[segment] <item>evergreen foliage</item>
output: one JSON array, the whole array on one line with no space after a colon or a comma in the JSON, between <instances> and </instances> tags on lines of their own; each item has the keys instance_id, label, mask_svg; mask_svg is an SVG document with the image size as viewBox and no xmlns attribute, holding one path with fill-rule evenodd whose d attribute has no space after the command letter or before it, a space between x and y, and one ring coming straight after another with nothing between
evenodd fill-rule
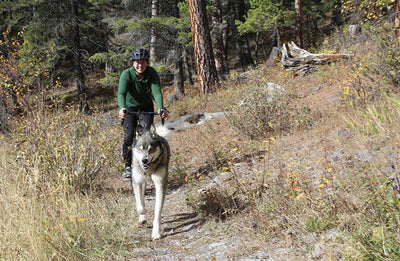
<instances>
[{"instance_id":1,"label":"evergreen foliage","mask_svg":"<svg viewBox=\"0 0 400 261\"><path fill-rule=\"evenodd\" d=\"M135 47L149 48L152 31L157 38L155 45L157 56L151 58L152 65L158 69L163 79L178 68L174 67L185 58L185 70L193 70L192 36L187 1L178 0L172 1L158 1L159 11L158 16L152 17L151 10L152 0L81 0L79 4L78 17L80 36L80 50L83 57L81 66L85 74L101 72L88 85L100 84L105 87L117 87L120 72L130 65L129 54ZM1 41L0 52L4 59L9 53L7 43L15 40L20 44L13 55L19 74L24 76L24 81L29 91L39 91L46 86L72 87L74 75L73 44L71 17L71 0L16 0L0 2ZM208 18L212 26L220 26L218 32L224 36L224 50L217 50L224 53L227 59L236 60L228 66L247 66L252 63L253 54L258 61L257 52L259 44L263 51L263 58L267 59L270 49L294 38L294 2L287 0L242 0L228 1L207 1L207 11L215 13L220 5L222 9L220 24L213 24L211 14ZM305 47L316 46L323 35L336 25L334 16L341 14L352 21L373 22L391 11L394 0L359 0L355 1L341 0L332 1L324 0L302 0L302 6L304 39L306 39Z\"/></svg>"},{"instance_id":2,"label":"evergreen foliage","mask_svg":"<svg viewBox=\"0 0 400 261\"><path fill-rule=\"evenodd\" d=\"M238 26L238 30L241 34L256 33L273 34L274 30L278 30L282 38L286 39L295 38L292 36L293 30L287 30L295 25L295 14L294 1L266 0L250 0L250 8L245 18L245 21L236 20L236 25ZM303 30L312 41L307 45L315 45L317 40L316 36L314 34L322 30L315 25L321 21L328 18L327 16L332 14L336 7L333 1L323 0L313 1L315 0L301 0L303 19L303 23L305 30ZM289 31L292 35L284 35Z\"/></svg>"}]
</instances>

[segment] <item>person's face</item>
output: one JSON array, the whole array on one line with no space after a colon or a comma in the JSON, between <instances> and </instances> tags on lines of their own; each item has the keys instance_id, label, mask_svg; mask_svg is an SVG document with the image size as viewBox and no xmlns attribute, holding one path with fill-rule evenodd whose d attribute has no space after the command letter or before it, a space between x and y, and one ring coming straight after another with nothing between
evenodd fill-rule
<instances>
[{"instance_id":1,"label":"person's face","mask_svg":"<svg viewBox=\"0 0 400 261\"><path fill-rule=\"evenodd\" d=\"M133 63L133 67L134 67L136 72L140 74L144 73L147 67L148 63L148 61L143 59L141 60L134 60Z\"/></svg>"}]
</instances>

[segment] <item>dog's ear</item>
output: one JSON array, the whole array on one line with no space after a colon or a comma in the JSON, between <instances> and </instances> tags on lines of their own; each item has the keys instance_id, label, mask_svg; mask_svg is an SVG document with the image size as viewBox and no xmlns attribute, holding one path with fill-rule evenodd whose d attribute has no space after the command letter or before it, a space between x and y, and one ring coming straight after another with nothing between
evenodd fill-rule
<instances>
[{"instance_id":1,"label":"dog's ear","mask_svg":"<svg viewBox=\"0 0 400 261\"><path fill-rule=\"evenodd\" d=\"M150 128L150 133L154 136L155 133L156 135L156 129L154 124L152 124Z\"/></svg>"},{"instance_id":2,"label":"dog's ear","mask_svg":"<svg viewBox=\"0 0 400 261\"><path fill-rule=\"evenodd\" d=\"M145 130L139 123L136 129L136 132L138 136L144 135L142 134L146 131Z\"/></svg>"},{"instance_id":3,"label":"dog's ear","mask_svg":"<svg viewBox=\"0 0 400 261\"><path fill-rule=\"evenodd\" d=\"M150 136L153 140L156 136L156 130L154 126L155 125L151 125L150 129L145 131L144 135L149 135L149 138Z\"/></svg>"}]
</instances>

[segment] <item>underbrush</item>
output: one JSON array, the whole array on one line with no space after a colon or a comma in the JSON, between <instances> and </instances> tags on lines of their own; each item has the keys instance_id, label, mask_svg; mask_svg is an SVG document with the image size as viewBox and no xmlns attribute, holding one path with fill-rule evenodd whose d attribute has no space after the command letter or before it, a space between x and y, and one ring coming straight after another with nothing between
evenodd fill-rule
<instances>
[{"instance_id":1,"label":"underbrush","mask_svg":"<svg viewBox=\"0 0 400 261\"><path fill-rule=\"evenodd\" d=\"M17 172L17 177L29 177L31 184L39 193L44 191L51 190L67 193L73 190L84 193L88 191L96 178L107 173L113 165L118 153L119 135L113 124L117 125L111 116L102 118L94 116L89 117L75 112L68 112L52 113L43 111L19 122L13 132L13 141L16 148L15 161L11 162L12 166Z\"/></svg>"},{"instance_id":2,"label":"underbrush","mask_svg":"<svg viewBox=\"0 0 400 261\"><path fill-rule=\"evenodd\" d=\"M293 140L294 144L281 142L272 138L262 142L253 142L251 153L239 144L232 146L221 144L214 146L207 161L213 170L201 175L199 180L204 186L194 186L191 192L187 194L187 203L202 215L223 220L242 214L247 216L247 226L253 228L261 240L268 242L285 242L290 245L303 249L308 258L325 259L396 260L400 258L400 237L398 232L400 228L400 204L399 169L400 137L397 132L400 120L400 98L389 97L370 106L364 110L346 110L346 117L330 121L325 118L327 128L315 128L306 133L299 143ZM323 249L315 251L317 245ZM302 144L305 140L310 144Z\"/></svg>"},{"instance_id":3,"label":"underbrush","mask_svg":"<svg viewBox=\"0 0 400 261\"><path fill-rule=\"evenodd\" d=\"M239 97L242 97L239 102L226 107L227 111L231 111L227 115L230 122L231 126L249 138L254 139L262 140L269 137L298 129L306 129L313 124L313 115L309 107L296 104L296 96L290 88L286 88L272 82L268 82L264 79L250 76L253 80L249 81L241 88L236 88L240 91Z\"/></svg>"},{"instance_id":4,"label":"underbrush","mask_svg":"<svg viewBox=\"0 0 400 261\"><path fill-rule=\"evenodd\" d=\"M120 136L113 117L107 116L83 115L73 112L50 113L50 111L40 111L30 117L17 123L8 146L3 147L2 155L8 155L1 161L0 198L1 217L0 258L5 260L24 259L42 260L53 259L74 260L113 259L121 258L135 239L128 231L135 231L131 224L120 223L131 213L122 204L120 195L109 193L100 198L90 196L96 183L118 166L119 153L116 149Z\"/></svg>"},{"instance_id":5,"label":"underbrush","mask_svg":"<svg viewBox=\"0 0 400 261\"><path fill-rule=\"evenodd\" d=\"M356 51L361 54L354 57L352 61L345 64L337 63L336 75L325 75L321 72L315 73L326 84L337 87L337 102L328 115L320 115L312 109L298 104L294 86L303 80L292 80L288 74L258 72L242 81L238 81L214 96L213 106L228 112L227 117L233 128L246 137L233 148L216 141L208 155L207 162L212 165L211 180L203 184L213 184L212 189L201 190L196 186L187 197L188 204L204 215L224 219L239 213L247 213L249 222L248 226L254 229L262 240L269 242L282 242L303 249L308 258L332 260L345 259L370 260L400 260L400 198L399 169L400 137L398 133L400 118L400 102L397 89L397 66L394 53L398 53L392 38L382 43L370 35L377 31L373 30L344 42L346 51ZM290 144L282 144L279 138L292 135L303 138ZM230 178L222 183L214 181L229 172ZM269 82L282 86L285 90L268 88ZM367 55L372 49L375 55ZM304 145L304 140L311 144ZM250 142L252 147L246 147ZM339 79L337 75L345 77Z\"/></svg>"},{"instance_id":6,"label":"underbrush","mask_svg":"<svg viewBox=\"0 0 400 261\"><path fill-rule=\"evenodd\" d=\"M360 201L364 203L364 207L357 231L352 234L357 251L352 251L360 255L360 257L370 259L377 259L398 260L400 257L400 237L398 232L400 228L400 179L399 170L400 162L398 156L400 152L400 137L398 134L400 115L400 99L388 96L385 97L373 104L367 106L364 111L358 110L345 117L346 123L359 140L366 144L370 150L377 151L376 155L372 161L359 165L359 183L353 189L361 193Z\"/></svg>"}]
</instances>

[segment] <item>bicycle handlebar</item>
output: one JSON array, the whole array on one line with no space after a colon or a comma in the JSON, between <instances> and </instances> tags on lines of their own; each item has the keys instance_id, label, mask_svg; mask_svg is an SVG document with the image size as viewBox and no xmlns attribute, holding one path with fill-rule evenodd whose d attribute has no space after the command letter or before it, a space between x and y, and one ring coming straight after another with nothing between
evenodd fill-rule
<instances>
[{"instance_id":1,"label":"bicycle handlebar","mask_svg":"<svg viewBox=\"0 0 400 261\"><path fill-rule=\"evenodd\" d=\"M159 113L157 112L147 112L131 111L127 111L129 112L124 112L128 114L144 115L159 115Z\"/></svg>"},{"instance_id":2,"label":"bicycle handlebar","mask_svg":"<svg viewBox=\"0 0 400 261\"><path fill-rule=\"evenodd\" d=\"M162 117L162 113L159 114L158 112L153 112L137 111L129 111L127 108L126 110L125 108L124 113L128 114L145 115L160 115L161 120L161 124L164 125L165 121L166 120ZM124 119L123 117L121 120L121 125L123 125ZM163 108L162 110L164 110Z\"/></svg>"}]
</instances>

